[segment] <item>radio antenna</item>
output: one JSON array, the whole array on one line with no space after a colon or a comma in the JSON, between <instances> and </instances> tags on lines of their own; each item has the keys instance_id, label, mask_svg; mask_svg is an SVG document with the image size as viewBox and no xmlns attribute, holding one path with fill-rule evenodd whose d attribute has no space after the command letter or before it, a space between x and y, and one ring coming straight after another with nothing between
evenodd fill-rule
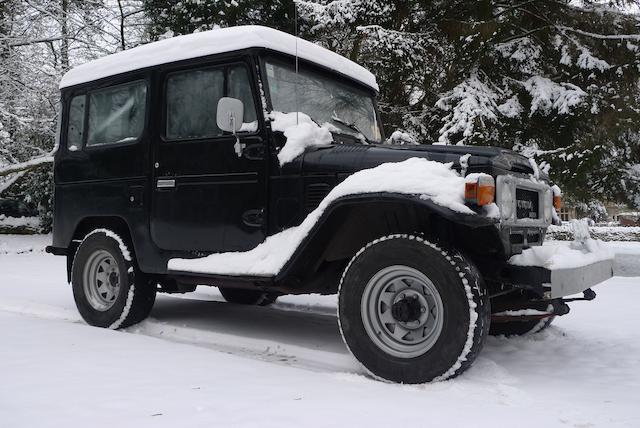
<instances>
[{"instance_id":1,"label":"radio antenna","mask_svg":"<svg viewBox=\"0 0 640 428\"><path fill-rule=\"evenodd\" d=\"M298 56L298 23L297 4L295 0L294 1L294 25L295 47L295 72L294 95L294 104L296 112L296 125L300 124L299 123L299 113L297 92L298 80L299 65Z\"/></svg>"}]
</instances>

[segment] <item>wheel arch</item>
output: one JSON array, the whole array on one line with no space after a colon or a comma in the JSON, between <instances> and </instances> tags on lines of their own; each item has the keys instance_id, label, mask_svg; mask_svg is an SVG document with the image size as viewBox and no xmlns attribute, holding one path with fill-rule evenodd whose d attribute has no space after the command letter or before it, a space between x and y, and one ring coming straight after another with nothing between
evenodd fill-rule
<instances>
[{"instance_id":1,"label":"wheel arch","mask_svg":"<svg viewBox=\"0 0 640 428\"><path fill-rule=\"evenodd\" d=\"M337 282L348 261L362 247L373 240L389 234L416 233L425 235L436 241L459 247L461 238L470 233L483 233L491 237L489 245L502 245L493 220L479 216L460 213L417 196L391 193L377 193L345 196L335 201L325 211L276 278L276 282L291 290L298 289L302 292L321 292L332 293L336 291L332 286L337 287Z\"/></svg>"},{"instance_id":2,"label":"wheel arch","mask_svg":"<svg viewBox=\"0 0 640 428\"><path fill-rule=\"evenodd\" d=\"M119 235L129 247L133 254L135 261L135 247L130 228L127 222L124 218L117 216L92 216L81 219L76 226L73 233L67 249L67 281L71 283L71 272L74 258L77 250L84 237L93 230L102 228L110 230Z\"/></svg>"}]
</instances>

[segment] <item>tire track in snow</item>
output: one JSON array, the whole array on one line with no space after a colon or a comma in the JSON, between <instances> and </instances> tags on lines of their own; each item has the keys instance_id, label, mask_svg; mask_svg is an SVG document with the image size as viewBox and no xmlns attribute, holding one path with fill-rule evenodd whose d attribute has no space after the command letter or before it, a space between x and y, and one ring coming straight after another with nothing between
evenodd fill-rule
<instances>
[{"instance_id":1,"label":"tire track in snow","mask_svg":"<svg viewBox=\"0 0 640 428\"><path fill-rule=\"evenodd\" d=\"M323 308L317 311L304 306L281 304L284 308L256 308L198 299L168 297L163 296L157 303L151 317L141 323L119 331L129 334L138 334L177 343L196 346L241 357L318 372L363 374L364 372L342 343L336 324L334 334L338 342L323 346L323 340L332 333L328 327L336 318L325 313L330 308ZM79 314L73 309L33 302L3 300L0 304L0 311L53 320L84 324ZM223 329L243 318L245 325L230 332L220 331L220 327L201 310L192 311L194 305L214 306L226 312L217 320L223 319ZM274 338L272 333L287 324L291 326L300 325L301 318L310 318L312 322L302 323L302 327L285 341ZM308 337L318 325L321 329L322 337L316 340ZM263 320L253 319L256 314L262 315ZM288 343L299 341L302 345Z\"/></svg>"}]
</instances>

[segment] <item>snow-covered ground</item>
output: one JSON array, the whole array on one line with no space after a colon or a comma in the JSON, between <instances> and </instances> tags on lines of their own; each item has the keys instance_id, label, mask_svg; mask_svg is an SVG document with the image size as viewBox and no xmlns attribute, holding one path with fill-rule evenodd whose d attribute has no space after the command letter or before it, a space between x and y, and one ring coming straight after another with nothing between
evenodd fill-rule
<instances>
[{"instance_id":1,"label":"snow-covered ground","mask_svg":"<svg viewBox=\"0 0 640 428\"><path fill-rule=\"evenodd\" d=\"M599 297L593 302L575 302L569 315L557 319L549 330L534 336L514 339L490 338L472 369L453 381L417 386L386 384L368 378L344 348L337 326L334 296L287 296L269 308L245 307L224 303L214 288L199 287L197 292L181 296L159 296L150 319L125 331L111 331L89 327L79 318L66 280L64 259L41 253L46 237L0 237L0 369L0 428L19 427L141 426L220 427L437 426L471 427L484 426L640 427L640 332L637 328L640 277L616 277L596 288ZM632 266L640 256L640 243L621 245L619 253L631 258L622 267Z\"/></svg>"}]
</instances>

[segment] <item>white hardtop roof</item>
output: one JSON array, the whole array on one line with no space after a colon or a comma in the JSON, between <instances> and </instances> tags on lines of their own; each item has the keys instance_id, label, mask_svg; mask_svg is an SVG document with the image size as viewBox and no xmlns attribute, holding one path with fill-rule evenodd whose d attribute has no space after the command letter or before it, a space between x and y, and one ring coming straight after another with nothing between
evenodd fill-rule
<instances>
[{"instance_id":1,"label":"white hardtop roof","mask_svg":"<svg viewBox=\"0 0 640 428\"><path fill-rule=\"evenodd\" d=\"M262 47L292 55L296 55L296 39L297 41L297 52L299 57L344 74L376 90L378 86L374 75L364 68L348 59L318 45L271 28L260 26L239 26L206 31L167 39L143 45L98 59L73 68L62 77L59 88L63 88L111 76L152 66L183 60L255 47Z\"/></svg>"}]
</instances>

